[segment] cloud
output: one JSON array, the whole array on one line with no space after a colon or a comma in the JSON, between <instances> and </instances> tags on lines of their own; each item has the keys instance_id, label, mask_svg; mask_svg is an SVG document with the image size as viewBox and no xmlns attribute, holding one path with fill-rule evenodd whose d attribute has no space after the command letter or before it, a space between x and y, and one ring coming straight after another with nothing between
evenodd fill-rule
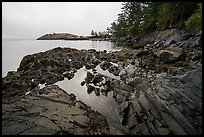
<instances>
[{"instance_id":1,"label":"cloud","mask_svg":"<svg viewBox=\"0 0 204 137\"><path fill-rule=\"evenodd\" d=\"M26 37L32 38L36 38L46 33L61 32L66 32L81 35L89 35L92 29L96 31L101 31L106 30L107 27L110 27L110 24L117 19L117 15L121 12L122 3L120 2L60 2L38 2L40 3L34 2L2 2L2 32L3 36L13 35Z\"/></svg>"}]
</instances>

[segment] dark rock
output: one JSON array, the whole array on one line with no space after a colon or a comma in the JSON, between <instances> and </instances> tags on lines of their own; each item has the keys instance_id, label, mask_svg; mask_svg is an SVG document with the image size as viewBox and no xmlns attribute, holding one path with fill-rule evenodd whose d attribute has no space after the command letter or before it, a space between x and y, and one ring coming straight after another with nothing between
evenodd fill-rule
<instances>
[{"instance_id":1,"label":"dark rock","mask_svg":"<svg viewBox=\"0 0 204 137\"><path fill-rule=\"evenodd\" d=\"M91 92L95 90L95 87L91 85L87 85L87 93L89 94L93 93Z\"/></svg>"},{"instance_id":2,"label":"dark rock","mask_svg":"<svg viewBox=\"0 0 204 137\"><path fill-rule=\"evenodd\" d=\"M67 77L68 79L69 80L73 78L74 77L74 73L68 73Z\"/></svg>"},{"instance_id":3,"label":"dark rock","mask_svg":"<svg viewBox=\"0 0 204 137\"><path fill-rule=\"evenodd\" d=\"M86 76L85 80L87 83L91 83L94 77L94 75L92 73L88 72L87 72L87 76Z\"/></svg>"},{"instance_id":4,"label":"dark rock","mask_svg":"<svg viewBox=\"0 0 204 137\"><path fill-rule=\"evenodd\" d=\"M119 76L120 70L118 67L112 65L108 70L109 72L114 74L115 76Z\"/></svg>"},{"instance_id":5,"label":"dark rock","mask_svg":"<svg viewBox=\"0 0 204 137\"><path fill-rule=\"evenodd\" d=\"M72 63L76 69L79 69L83 67L81 63L77 61L73 62Z\"/></svg>"},{"instance_id":6,"label":"dark rock","mask_svg":"<svg viewBox=\"0 0 204 137\"><path fill-rule=\"evenodd\" d=\"M40 61L43 66L47 67L48 66L53 66L51 67L56 66L60 66L62 65L58 62L54 60L47 59L43 59L45 60Z\"/></svg>"},{"instance_id":7,"label":"dark rock","mask_svg":"<svg viewBox=\"0 0 204 137\"><path fill-rule=\"evenodd\" d=\"M32 89L38 86L39 84L39 82L35 80L33 81L32 81L30 86Z\"/></svg>"},{"instance_id":8,"label":"dark rock","mask_svg":"<svg viewBox=\"0 0 204 137\"><path fill-rule=\"evenodd\" d=\"M100 96L100 89L98 88L96 88L94 89L96 96Z\"/></svg>"},{"instance_id":9,"label":"dark rock","mask_svg":"<svg viewBox=\"0 0 204 137\"><path fill-rule=\"evenodd\" d=\"M94 85L95 85L103 80L103 79L102 75L98 74L96 74L93 79L92 82Z\"/></svg>"},{"instance_id":10,"label":"dark rock","mask_svg":"<svg viewBox=\"0 0 204 137\"><path fill-rule=\"evenodd\" d=\"M144 56L149 54L149 50L141 50L141 51L137 53L138 58L139 57Z\"/></svg>"},{"instance_id":11,"label":"dark rock","mask_svg":"<svg viewBox=\"0 0 204 137\"><path fill-rule=\"evenodd\" d=\"M84 86L86 82L84 81L82 81L81 84L81 86Z\"/></svg>"},{"instance_id":12,"label":"dark rock","mask_svg":"<svg viewBox=\"0 0 204 137\"><path fill-rule=\"evenodd\" d=\"M144 48L144 45L140 43L134 43L132 47L133 49L137 49Z\"/></svg>"},{"instance_id":13,"label":"dark rock","mask_svg":"<svg viewBox=\"0 0 204 137\"><path fill-rule=\"evenodd\" d=\"M28 56L24 56L20 63L20 65L18 69L18 71L26 70L28 68L28 64L31 62L34 62L35 56L31 55L26 55Z\"/></svg>"},{"instance_id":14,"label":"dark rock","mask_svg":"<svg viewBox=\"0 0 204 137\"><path fill-rule=\"evenodd\" d=\"M97 71L94 67L92 70L95 75L97 72Z\"/></svg>"},{"instance_id":15,"label":"dark rock","mask_svg":"<svg viewBox=\"0 0 204 137\"><path fill-rule=\"evenodd\" d=\"M109 90L101 89L102 96L103 95L107 97L108 91Z\"/></svg>"},{"instance_id":16,"label":"dark rock","mask_svg":"<svg viewBox=\"0 0 204 137\"><path fill-rule=\"evenodd\" d=\"M94 68L94 65L92 64L86 63L88 64L85 64L86 69L90 69Z\"/></svg>"},{"instance_id":17,"label":"dark rock","mask_svg":"<svg viewBox=\"0 0 204 137\"><path fill-rule=\"evenodd\" d=\"M104 70L108 69L111 65L111 63L109 62L104 61L101 65L100 63L100 67Z\"/></svg>"}]
</instances>

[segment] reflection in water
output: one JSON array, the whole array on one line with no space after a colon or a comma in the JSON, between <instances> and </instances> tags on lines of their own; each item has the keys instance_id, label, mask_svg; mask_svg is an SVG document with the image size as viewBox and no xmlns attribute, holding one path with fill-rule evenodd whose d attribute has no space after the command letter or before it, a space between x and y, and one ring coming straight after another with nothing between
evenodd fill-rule
<instances>
[{"instance_id":1,"label":"reflection in water","mask_svg":"<svg viewBox=\"0 0 204 137\"><path fill-rule=\"evenodd\" d=\"M120 77L119 76L115 76L115 75L111 73L107 70L103 71L105 70L101 69L100 65L97 65L95 69L97 70L97 72L105 76L110 77L114 79L120 80ZM103 63L103 62L102 61L102 63Z\"/></svg>"},{"instance_id":2,"label":"reflection in water","mask_svg":"<svg viewBox=\"0 0 204 137\"><path fill-rule=\"evenodd\" d=\"M108 92L108 93L107 97L103 95L102 96L100 92L100 96L96 96L95 92L93 92L89 94L87 92L87 85L81 86L81 82L85 79L87 72L85 72L90 70L86 70L85 67L83 67L76 72L74 78L70 79L72 80L65 79L61 81L56 82L55 84L59 86L59 87L63 89L68 93L73 93L76 97L76 99L80 100L85 103L92 108L92 109L97 111L105 116L106 116L108 122L110 126L114 126L115 124L120 125L121 120L118 115L117 110L117 104L114 100L112 96L113 96L113 91Z\"/></svg>"}]
</instances>

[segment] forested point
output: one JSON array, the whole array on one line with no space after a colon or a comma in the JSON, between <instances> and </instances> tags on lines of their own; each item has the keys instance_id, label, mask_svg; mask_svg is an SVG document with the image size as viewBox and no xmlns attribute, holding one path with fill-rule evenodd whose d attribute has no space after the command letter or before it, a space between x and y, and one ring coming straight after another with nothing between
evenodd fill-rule
<instances>
[{"instance_id":1,"label":"forested point","mask_svg":"<svg viewBox=\"0 0 204 137\"><path fill-rule=\"evenodd\" d=\"M108 27L106 31L96 33L98 32L91 31L91 35L93 35L97 37L117 37L134 36L143 35L153 31L161 31L169 29L173 29L184 30L188 32L195 33L201 30L202 26L202 3L200 2L124 2L122 8L122 12L118 14L118 18L113 22L111 24L110 28Z\"/></svg>"}]
</instances>

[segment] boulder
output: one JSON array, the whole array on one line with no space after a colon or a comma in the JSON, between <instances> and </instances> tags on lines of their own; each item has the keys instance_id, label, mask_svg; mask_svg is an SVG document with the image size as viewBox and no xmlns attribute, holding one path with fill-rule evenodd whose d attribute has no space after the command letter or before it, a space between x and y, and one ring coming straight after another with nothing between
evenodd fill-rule
<instances>
[{"instance_id":1,"label":"boulder","mask_svg":"<svg viewBox=\"0 0 204 137\"><path fill-rule=\"evenodd\" d=\"M110 62L104 61L101 65L100 63L100 67L104 70L108 69L112 64Z\"/></svg>"},{"instance_id":2,"label":"boulder","mask_svg":"<svg viewBox=\"0 0 204 137\"><path fill-rule=\"evenodd\" d=\"M103 80L103 79L102 75L98 74L97 73L94 77L93 81L91 82L95 85Z\"/></svg>"},{"instance_id":3,"label":"boulder","mask_svg":"<svg viewBox=\"0 0 204 137\"><path fill-rule=\"evenodd\" d=\"M90 85L87 85L87 93L89 94L93 93L91 92L94 91L95 87Z\"/></svg>"},{"instance_id":4,"label":"boulder","mask_svg":"<svg viewBox=\"0 0 204 137\"><path fill-rule=\"evenodd\" d=\"M183 59L184 55L185 55L182 48L174 47L169 47L165 48L166 49L160 51L159 56L159 60L163 62L164 63L171 63L176 61L180 59Z\"/></svg>"},{"instance_id":5,"label":"boulder","mask_svg":"<svg viewBox=\"0 0 204 137\"><path fill-rule=\"evenodd\" d=\"M142 50L137 53L138 58L139 57L144 56L149 54L149 50L145 50L147 49L143 50Z\"/></svg>"},{"instance_id":6,"label":"boulder","mask_svg":"<svg viewBox=\"0 0 204 137\"><path fill-rule=\"evenodd\" d=\"M144 45L139 43L133 43L133 44L132 48L135 49L137 49L144 48Z\"/></svg>"},{"instance_id":7,"label":"boulder","mask_svg":"<svg viewBox=\"0 0 204 137\"><path fill-rule=\"evenodd\" d=\"M85 81L88 83L92 82L92 80L94 77L94 75L92 73L88 72L87 73L87 77L86 75Z\"/></svg>"}]
</instances>

